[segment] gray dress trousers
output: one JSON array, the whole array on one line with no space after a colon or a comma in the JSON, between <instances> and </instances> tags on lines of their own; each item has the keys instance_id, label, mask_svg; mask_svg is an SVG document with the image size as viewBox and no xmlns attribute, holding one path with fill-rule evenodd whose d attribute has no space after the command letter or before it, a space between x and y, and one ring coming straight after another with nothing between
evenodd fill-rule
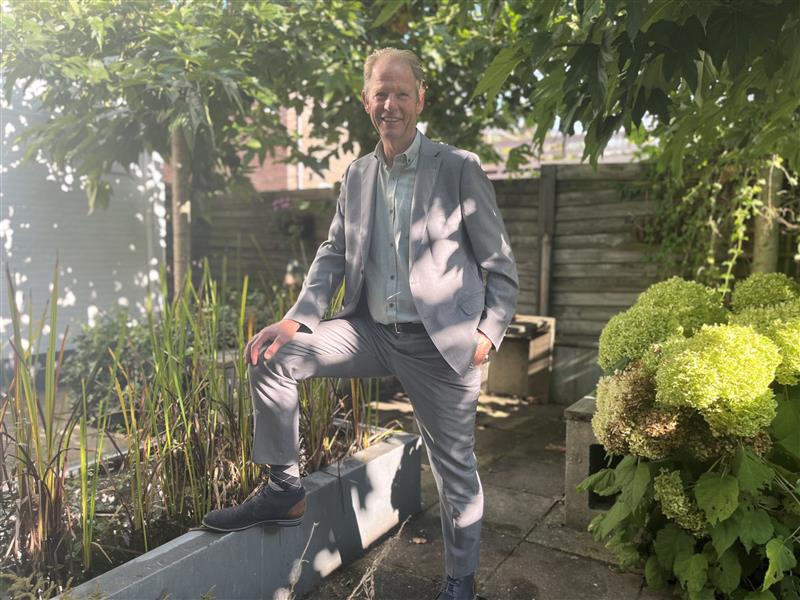
<instances>
[{"instance_id":1,"label":"gray dress trousers","mask_svg":"<svg viewBox=\"0 0 800 600\"><path fill-rule=\"evenodd\" d=\"M313 333L298 331L292 341L284 345L269 362L264 361L262 353L256 366L248 366L255 422L252 461L265 464L285 464L297 462L299 453L299 409L297 382L312 377L366 378L395 375L410 398L417 424L425 445L439 494L444 542L446 573L452 577L460 577L474 572L478 566L483 497L474 451L475 420L480 386L480 367L470 367L464 376L458 374L448 365L426 333L394 333L389 327L375 324L368 315L321 321Z\"/></svg>"}]
</instances>

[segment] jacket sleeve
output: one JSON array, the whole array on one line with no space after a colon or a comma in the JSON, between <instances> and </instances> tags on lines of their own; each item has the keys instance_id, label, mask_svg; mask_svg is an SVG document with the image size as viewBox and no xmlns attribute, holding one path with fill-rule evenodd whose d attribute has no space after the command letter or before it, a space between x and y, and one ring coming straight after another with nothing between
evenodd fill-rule
<instances>
[{"instance_id":1,"label":"jacket sleeve","mask_svg":"<svg viewBox=\"0 0 800 600\"><path fill-rule=\"evenodd\" d=\"M296 302L284 317L298 322L312 332L324 315L333 296L341 284L345 270L345 218L348 168L343 179L336 206L336 211L330 226L327 239L319 246Z\"/></svg>"},{"instance_id":2,"label":"jacket sleeve","mask_svg":"<svg viewBox=\"0 0 800 600\"><path fill-rule=\"evenodd\" d=\"M485 309L477 328L492 341L495 348L499 348L506 330L515 313L519 286L517 270L508 235L498 208L493 186L481 167L477 156L470 153L464 161L460 183L461 204L462 216L476 261L486 273Z\"/></svg>"}]
</instances>

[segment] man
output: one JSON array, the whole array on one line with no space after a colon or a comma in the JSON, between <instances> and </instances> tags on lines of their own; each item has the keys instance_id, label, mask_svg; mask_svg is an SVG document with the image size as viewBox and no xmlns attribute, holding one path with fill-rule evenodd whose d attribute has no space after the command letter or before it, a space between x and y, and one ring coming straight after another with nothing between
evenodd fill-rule
<instances>
[{"instance_id":1,"label":"man","mask_svg":"<svg viewBox=\"0 0 800 600\"><path fill-rule=\"evenodd\" d=\"M440 495L446 576L438 598L445 600L474 600L474 573L478 565L483 496L474 453L474 427L481 375L480 368L492 347L497 348L515 311L518 283L515 263L491 185L473 154L431 141L415 129L424 105L425 90L419 59L410 51L387 48L372 53L364 67L363 105L380 137L375 151L351 163L345 175L327 240L320 246L297 301L280 322L267 326L249 341L246 348L255 418L253 461L270 465L270 483L255 497L239 506L210 512L202 522L210 528L228 532L263 523L285 526L299 524L305 508L304 491L299 482L297 381L310 377L371 377L395 375L409 395ZM342 309L333 319L322 321L323 313L344 278L345 296Z\"/></svg>"}]
</instances>

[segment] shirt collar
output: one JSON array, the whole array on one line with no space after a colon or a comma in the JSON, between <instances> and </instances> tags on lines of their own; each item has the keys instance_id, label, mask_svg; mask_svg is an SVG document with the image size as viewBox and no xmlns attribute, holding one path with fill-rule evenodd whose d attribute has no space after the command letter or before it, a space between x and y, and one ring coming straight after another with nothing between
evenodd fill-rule
<instances>
[{"instance_id":1,"label":"shirt collar","mask_svg":"<svg viewBox=\"0 0 800 600\"><path fill-rule=\"evenodd\" d=\"M395 157L394 164L403 164L407 168L415 165L419 154L419 150L421 143L421 135L418 129L411 144L406 150ZM374 155L382 164L386 165L385 155L383 150L382 143L379 141L375 148Z\"/></svg>"}]
</instances>

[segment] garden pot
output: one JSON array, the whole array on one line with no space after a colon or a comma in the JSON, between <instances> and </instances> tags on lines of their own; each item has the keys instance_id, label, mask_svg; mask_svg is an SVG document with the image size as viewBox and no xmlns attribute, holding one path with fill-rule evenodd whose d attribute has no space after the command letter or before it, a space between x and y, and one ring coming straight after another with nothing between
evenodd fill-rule
<instances>
[{"instance_id":1,"label":"garden pot","mask_svg":"<svg viewBox=\"0 0 800 600\"><path fill-rule=\"evenodd\" d=\"M415 434L399 433L302 479L307 493L307 509L301 526L289 528L258 526L243 531L224 534L201 530L191 531L65 593L62 598L85 598L98 593L109 599L159 599L167 594L174 600L205 597L222 599L287 598L290 587L297 596L308 592L333 570L361 556L364 550L407 518L421 510L420 479L421 440Z\"/></svg>"}]
</instances>

